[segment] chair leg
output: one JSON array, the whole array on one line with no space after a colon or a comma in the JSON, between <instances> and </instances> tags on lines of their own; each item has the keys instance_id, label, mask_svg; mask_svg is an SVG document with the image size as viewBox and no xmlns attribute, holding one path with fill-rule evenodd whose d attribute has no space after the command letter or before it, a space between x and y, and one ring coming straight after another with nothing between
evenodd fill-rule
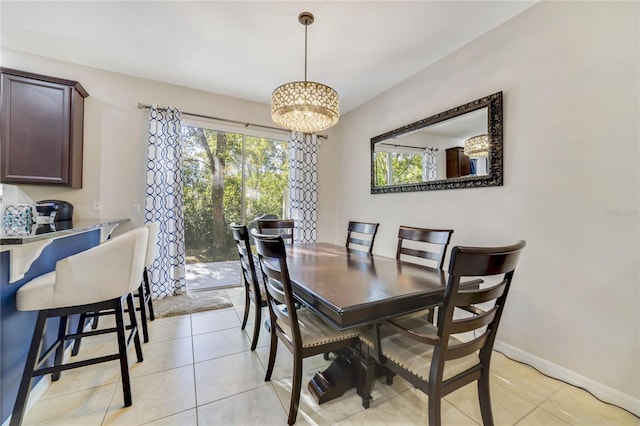
<instances>
[{"instance_id":1,"label":"chair leg","mask_svg":"<svg viewBox=\"0 0 640 426\"><path fill-rule=\"evenodd\" d=\"M375 359L367 354L360 352L360 368L357 369L359 374L358 381L357 393L362 399L362 406L366 409L370 407L370 402L372 399L371 393L373 388L375 378L376 364Z\"/></svg>"},{"instance_id":2,"label":"chair leg","mask_svg":"<svg viewBox=\"0 0 640 426\"><path fill-rule=\"evenodd\" d=\"M153 305L153 301L149 281L147 268L145 266L143 273L143 277L144 285L146 293L146 298L149 314L149 321L155 321L155 315Z\"/></svg>"},{"instance_id":3,"label":"chair leg","mask_svg":"<svg viewBox=\"0 0 640 426\"><path fill-rule=\"evenodd\" d=\"M256 349L258 341L260 331L261 315L262 308L256 303L254 306L255 308L255 318L253 334L251 349L252 351Z\"/></svg>"},{"instance_id":4,"label":"chair leg","mask_svg":"<svg viewBox=\"0 0 640 426\"><path fill-rule=\"evenodd\" d=\"M243 317L243 321L241 326L241 330L244 330L246 326L248 319L249 312L250 308L250 299L248 290L245 287L245 307Z\"/></svg>"},{"instance_id":5,"label":"chair leg","mask_svg":"<svg viewBox=\"0 0 640 426\"><path fill-rule=\"evenodd\" d=\"M127 304L128 311L133 338L138 362L142 362L143 358L141 345L138 326L135 312L135 307L133 299L133 295L131 293L126 296Z\"/></svg>"},{"instance_id":6,"label":"chair leg","mask_svg":"<svg viewBox=\"0 0 640 426\"><path fill-rule=\"evenodd\" d=\"M56 349L54 361L54 366L58 366L62 364L64 353L65 345L64 345L67 328L68 320L68 316L63 316L59 318L58 337L58 345ZM51 374L51 381L56 381L60 379L61 373L60 371L56 371Z\"/></svg>"},{"instance_id":7,"label":"chair leg","mask_svg":"<svg viewBox=\"0 0 640 426\"><path fill-rule=\"evenodd\" d=\"M141 322L143 335L143 339L144 343L148 343L149 341L147 322L146 305L146 295L144 289L144 285L141 283L138 290L138 294L139 304L141 316Z\"/></svg>"},{"instance_id":8,"label":"chair leg","mask_svg":"<svg viewBox=\"0 0 640 426\"><path fill-rule=\"evenodd\" d=\"M271 338L270 343L270 351L267 369L265 377L265 381L270 381L273 370L275 363L277 351L277 337L273 328L270 333Z\"/></svg>"},{"instance_id":9,"label":"chair leg","mask_svg":"<svg viewBox=\"0 0 640 426\"><path fill-rule=\"evenodd\" d=\"M296 420L300 397L302 374L302 359L299 355L294 353L293 379L292 382L291 399L288 417L288 425L293 425Z\"/></svg>"},{"instance_id":10,"label":"chair leg","mask_svg":"<svg viewBox=\"0 0 640 426\"><path fill-rule=\"evenodd\" d=\"M429 388L428 401L428 420L429 426L441 426L441 404L442 400L441 383L437 384L430 384Z\"/></svg>"},{"instance_id":11,"label":"chair leg","mask_svg":"<svg viewBox=\"0 0 640 426\"><path fill-rule=\"evenodd\" d=\"M34 370L38 359L41 343L45 328L47 317L47 311L40 311L38 315L28 355L26 361L10 423L10 426L18 426L22 423L30 389Z\"/></svg>"},{"instance_id":12,"label":"chair leg","mask_svg":"<svg viewBox=\"0 0 640 426\"><path fill-rule=\"evenodd\" d=\"M77 335L81 334L84 329L85 324L86 322L87 314L85 313L81 313L80 316L76 332ZM81 337L77 337L74 341L71 356L75 356L79 353L81 341Z\"/></svg>"},{"instance_id":13,"label":"chair leg","mask_svg":"<svg viewBox=\"0 0 640 426\"><path fill-rule=\"evenodd\" d=\"M117 329L117 337L120 359L119 357L120 364L124 402L124 406L127 407L132 405L132 400L131 387L128 364L126 336L126 328L124 322L124 308L122 303L122 299L117 299L114 303L116 327Z\"/></svg>"},{"instance_id":14,"label":"chair leg","mask_svg":"<svg viewBox=\"0 0 640 426\"><path fill-rule=\"evenodd\" d=\"M478 381L478 391L480 408L483 422L484 426L491 426L494 424L492 410L490 394L490 375L488 374L488 370L484 369L482 375Z\"/></svg>"}]
</instances>

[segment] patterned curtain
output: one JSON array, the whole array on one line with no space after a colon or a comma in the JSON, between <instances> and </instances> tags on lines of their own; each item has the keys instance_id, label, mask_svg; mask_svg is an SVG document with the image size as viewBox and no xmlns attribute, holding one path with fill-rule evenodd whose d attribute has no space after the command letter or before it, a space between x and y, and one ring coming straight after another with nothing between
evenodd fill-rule
<instances>
[{"instance_id":1,"label":"patterned curtain","mask_svg":"<svg viewBox=\"0 0 640 426\"><path fill-rule=\"evenodd\" d=\"M437 148L432 148L428 147L424 149L422 156L422 179L424 182L436 180L436 169L437 171L436 156Z\"/></svg>"},{"instance_id":2,"label":"patterned curtain","mask_svg":"<svg viewBox=\"0 0 640 426\"><path fill-rule=\"evenodd\" d=\"M316 134L306 134L299 132L292 132L290 137L288 150L289 154L289 217L295 220L294 237L294 242L299 243L316 242L317 231L318 183L318 142Z\"/></svg>"},{"instance_id":3,"label":"patterned curtain","mask_svg":"<svg viewBox=\"0 0 640 426\"><path fill-rule=\"evenodd\" d=\"M149 126L146 183L145 222L158 222L160 226L158 255L153 264L149 269L149 276L153 298L161 298L186 292L183 199L183 180L181 134L181 110L171 108L159 108L154 103L149 114Z\"/></svg>"}]
</instances>

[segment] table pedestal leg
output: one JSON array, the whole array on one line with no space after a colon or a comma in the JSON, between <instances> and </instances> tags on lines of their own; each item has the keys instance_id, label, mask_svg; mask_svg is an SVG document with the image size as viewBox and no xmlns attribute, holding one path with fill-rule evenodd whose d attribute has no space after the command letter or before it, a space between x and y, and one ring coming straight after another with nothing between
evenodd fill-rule
<instances>
[{"instance_id":1,"label":"table pedestal leg","mask_svg":"<svg viewBox=\"0 0 640 426\"><path fill-rule=\"evenodd\" d=\"M319 404L329 401L341 396L348 390L356 386L358 376L357 367L357 359L355 359L348 353L340 353L337 357L327 369L321 372L316 373L310 381L308 385L308 390L317 402Z\"/></svg>"}]
</instances>

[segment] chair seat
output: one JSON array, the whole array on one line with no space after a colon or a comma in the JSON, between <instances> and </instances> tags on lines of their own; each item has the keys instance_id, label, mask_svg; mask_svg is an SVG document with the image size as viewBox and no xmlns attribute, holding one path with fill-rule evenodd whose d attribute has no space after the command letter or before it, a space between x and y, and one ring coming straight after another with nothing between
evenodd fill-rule
<instances>
[{"instance_id":1,"label":"chair seat","mask_svg":"<svg viewBox=\"0 0 640 426\"><path fill-rule=\"evenodd\" d=\"M318 346L329 343L353 338L359 336L360 329L352 329L345 331L339 331L324 321L315 313L308 309L304 308L296 310L300 331L303 348ZM279 305L279 309L286 310L286 305ZM290 330L284 330L289 335L291 335Z\"/></svg>"},{"instance_id":2,"label":"chair seat","mask_svg":"<svg viewBox=\"0 0 640 426\"><path fill-rule=\"evenodd\" d=\"M31 311L58 308L66 305L56 306L54 299L54 291L56 280L55 271L40 276L33 279L19 289L16 295L17 310L22 311Z\"/></svg>"},{"instance_id":3,"label":"chair seat","mask_svg":"<svg viewBox=\"0 0 640 426\"><path fill-rule=\"evenodd\" d=\"M381 331L381 346L383 350L383 355L387 358L425 381L429 381L429 376L434 347L407 337L395 332L388 327L382 326ZM452 360L446 361L443 374L444 381L480 363L479 356L475 353L464 357ZM420 334L437 335L437 328L425 319L413 318L404 318L393 322L404 328L410 329ZM361 333L360 340L369 347L373 348L373 339L371 333ZM462 343L458 338L450 337L449 342L450 347Z\"/></svg>"}]
</instances>

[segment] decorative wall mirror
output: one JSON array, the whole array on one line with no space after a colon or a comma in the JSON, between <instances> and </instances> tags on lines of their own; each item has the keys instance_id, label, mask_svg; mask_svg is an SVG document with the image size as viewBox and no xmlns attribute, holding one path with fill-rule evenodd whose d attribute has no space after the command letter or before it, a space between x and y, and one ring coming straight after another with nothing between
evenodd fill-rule
<instances>
[{"instance_id":1,"label":"decorative wall mirror","mask_svg":"<svg viewBox=\"0 0 640 426\"><path fill-rule=\"evenodd\" d=\"M501 186L503 182L503 138L502 91L493 94L415 122L375 137L371 139L371 194L496 186Z\"/></svg>"}]
</instances>

